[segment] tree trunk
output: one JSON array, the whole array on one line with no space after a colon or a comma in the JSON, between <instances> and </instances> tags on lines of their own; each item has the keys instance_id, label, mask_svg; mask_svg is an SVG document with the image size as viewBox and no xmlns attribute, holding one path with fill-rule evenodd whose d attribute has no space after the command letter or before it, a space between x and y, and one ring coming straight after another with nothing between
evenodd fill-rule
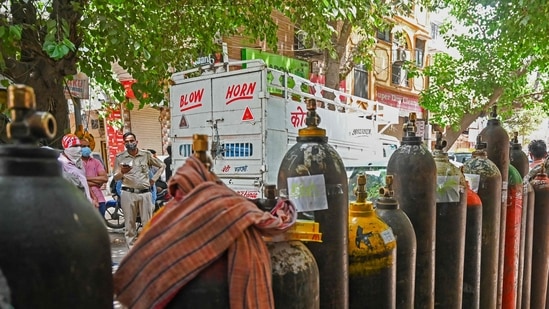
<instances>
[{"instance_id":1,"label":"tree trunk","mask_svg":"<svg viewBox=\"0 0 549 309\"><path fill-rule=\"evenodd\" d=\"M481 114L487 111L494 105L495 105L503 93L504 89L500 87L495 88L490 97L488 102L482 109L482 110L474 114L467 114L462 118L459 131L447 130L444 138L449 146L453 145L463 131L467 130L472 123L473 122L478 119Z\"/></svg>"},{"instance_id":2,"label":"tree trunk","mask_svg":"<svg viewBox=\"0 0 549 309\"><path fill-rule=\"evenodd\" d=\"M332 36L332 41L336 50L336 59L332 58L326 50L324 53L324 61L326 70L325 75L325 86L332 89L339 90L339 84L344 77L340 76L341 66L341 61L345 55L347 43L352 31L352 28L349 22L332 22L332 27L338 30ZM326 93L324 98L333 99L336 97L331 93ZM329 106L328 108L332 109L334 108Z\"/></svg>"},{"instance_id":3,"label":"tree trunk","mask_svg":"<svg viewBox=\"0 0 549 309\"><path fill-rule=\"evenodd\" d=\"M478 119L481 114L481 112L477 112L479 113L472 114L468 114L463 117L461 123L461 125L458 131L455 131L451 129L447 130L444 137L447 143L449 149L456 141L459 137L463 131L467 130L472 123L476 120Z\"/></svg>"},{"instance_id":4,"label":"tree trunk","mask_svg":"<svg viewBox=\"0 0 549 309\"><path fill-rule=\"evenodd\" d=\"M30 74L16 74L19 72L11 72L10 76L13 76L13 82L20 84L24 84L33 88L36 96L36 109L39 111L45 111L49 112L55 117L58 129L55 138L51 141L40 141L44 144L56 148L61 148L61 140L62 136L70 131L68 112L68 104L63 91L64 87L63 83L64 77L57 68L59 64L54 62L50 59L35 58L33 62L20 63L16 66L19 70L31 68L32 72Z\"/></svg>"}]
</instances>

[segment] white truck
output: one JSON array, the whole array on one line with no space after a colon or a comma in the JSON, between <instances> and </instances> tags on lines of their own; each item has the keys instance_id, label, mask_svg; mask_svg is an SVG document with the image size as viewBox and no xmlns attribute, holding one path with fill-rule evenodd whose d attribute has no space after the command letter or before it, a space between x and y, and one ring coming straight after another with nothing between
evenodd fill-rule
<instances>
[{"instance_id":1,"label":"white truck","mask_svg":"<svg viewBox=\"0 0 549 309\"><path fill-rule=\"evenodd\" d=\"M192 134L207 134L209 138L213 162L213 171L228 185L240 194L250 198L262 197L263 185L276 184L279 166L285 153L296 141L299 129L305 127L306 106L305 99L312 98L327 105L332 103L336 110L321 107L316 110L321 119L319 127L326 129L329 143L337 150L344 163L369 160L378 161L389 156L400 144L396 138L379 133L385 126L398 122L398 112L396 108L334 90L295 75L269 68L261 59L216 64L173 74L170 92L172 159L172 170L178 169L192 153ZM335 100L324 99L323 94L329 91L335 95Z\"/></svg>"}]
</instances>

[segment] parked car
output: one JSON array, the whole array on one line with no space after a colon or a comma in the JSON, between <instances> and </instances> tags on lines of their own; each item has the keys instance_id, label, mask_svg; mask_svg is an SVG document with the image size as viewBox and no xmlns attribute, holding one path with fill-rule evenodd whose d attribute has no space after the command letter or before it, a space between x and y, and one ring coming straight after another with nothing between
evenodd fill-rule
<instances>
[{"instance_id":1,"label":"parked car","mask_svg":"<svg viewBox=\"0 0 549 309\"><path fill-rule=\"evenodd\" d=\"M466 150L468 151L464 151L459 149L455 152L448 152L448 156L450 160L460 163L464 163L468 160L472 158L472 151Z\"/></svg>"}]
</instances>

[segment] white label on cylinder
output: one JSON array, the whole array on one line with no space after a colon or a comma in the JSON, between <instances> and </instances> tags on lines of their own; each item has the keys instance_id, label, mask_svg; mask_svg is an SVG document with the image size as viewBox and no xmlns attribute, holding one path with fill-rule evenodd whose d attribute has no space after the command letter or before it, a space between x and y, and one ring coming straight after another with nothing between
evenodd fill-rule
<instances>
[{"instance_id":1,"label":"white label on cylinder","mask_svg":"<svg viewBox=\"0 0 549 309\"><path fill-rule=\"evenodd\" d=\"M508 186L508 182L507 181L503 181L502 184L502 194L501 199L502 205L507 205Z\"/></svg>"},{"instance_id":2,"label":"white label on cylinder","mask_svg":"<svg viewBox=\"0 0 549 309\"><path fill-rule=\"evenodd\" d=\"M480 180L480 175L476 174L464 174L465 177L469 184L470 189L476 193L478 193L479 186Z\"/></svg>"},{"instance_id":3,"label":"white label on cylinder","mask_svg":"<svg viewBox=\"0 0 549 309\"><path fill-rule=\"evenodd\" d=\"M387 244L391 242L395 241L395 238L393 233L391 229L388 229L381 232L380 235L384 242L384 244Z\"/></svg>"},{"instance_id":4,"label":"white label on cylinder","mask_svg":"<svg viewBox=\"0 0 549 309\"><path fill-rule=\"evenodd\" d=\"M298 212L304 212L328 209L328 205L324 175L321 174L317 175L294 177L287 178L288 188L288 196L296 206Z\"/></svg>"}]
</instances>

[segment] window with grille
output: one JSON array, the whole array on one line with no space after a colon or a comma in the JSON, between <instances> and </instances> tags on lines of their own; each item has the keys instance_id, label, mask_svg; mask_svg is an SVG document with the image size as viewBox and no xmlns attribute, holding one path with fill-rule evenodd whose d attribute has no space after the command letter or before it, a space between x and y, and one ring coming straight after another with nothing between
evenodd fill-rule
<instances>
[{"instance_id":1,"label":"window with grille","mask_svg":"<svg viewBox=\"0 0 549 309\"><path fill-rule=\"evenodd\" d=\"M253 144L251 143L224 143L222 144L223 152L223 156L226 158L244 158L253 156Z\"/></svg>"},{"instance_id":2,"label":"window with grille","mask_svg":"<svg viewBox=\"0 0 549 309\"><path fill-rule=\"evenodd\" d=\"M378 30L376 34L376 38L383 41L387 42L391 42L391 33L389 29L385 30Z\"/></svg>"},{"instance_id":3,"label":"window with grille","mask_svg":"<svg viewBox=\"0 0 549 309\"><path fill-rule=\"evenodd\" d=\"M423 58L424 60L424 53L426 42L425 40L417 39L416 38L415 55L415 62L416 66L422 68L424 64Z\"/></svg>"},{"instance_id":4,"label":"window with grille","mask_svg":"<svg viewBox=\"0 0 549 309\"><path fill-rule=\"evenodd\" d=\"M439 24L432 22L431 23L431 36L433 40L437 39L440 36L439 31Z\"/></svg>"},{"instance_id":5,"label":"window with grille","mask_svg":"<svg viewBox=\"0 0 549 309\"><path fill-rule=\"evenodd\" d=\"M183 157L187 157L191 156L192 152L192 145L190 144L183 144L179 146L179 154Z\"/></svg>"},{"instance_id":6,"label":"window with grille","mask_svg":"<svg viewBox=\"0 0 549 309\"><path fill-rule=\"evenodd\" d=\"M354 88L353 86L354 95L360 97L368 99L368 73L365 69L363 64L362 64L355 66L354 71Z\"/></svg>"},{"instance_id":7,"label":"window with grille","mask_svg":"<svg viewBox=\"0 0 549 309\"><path fill-rule=\"evenodd\" d=\"M407 71L403 68L401 63L393 63L392 68L392 76L391 80L392 84L403 86L409 86L409 82L408 78Z\"/></svg>"}]
</instances>

